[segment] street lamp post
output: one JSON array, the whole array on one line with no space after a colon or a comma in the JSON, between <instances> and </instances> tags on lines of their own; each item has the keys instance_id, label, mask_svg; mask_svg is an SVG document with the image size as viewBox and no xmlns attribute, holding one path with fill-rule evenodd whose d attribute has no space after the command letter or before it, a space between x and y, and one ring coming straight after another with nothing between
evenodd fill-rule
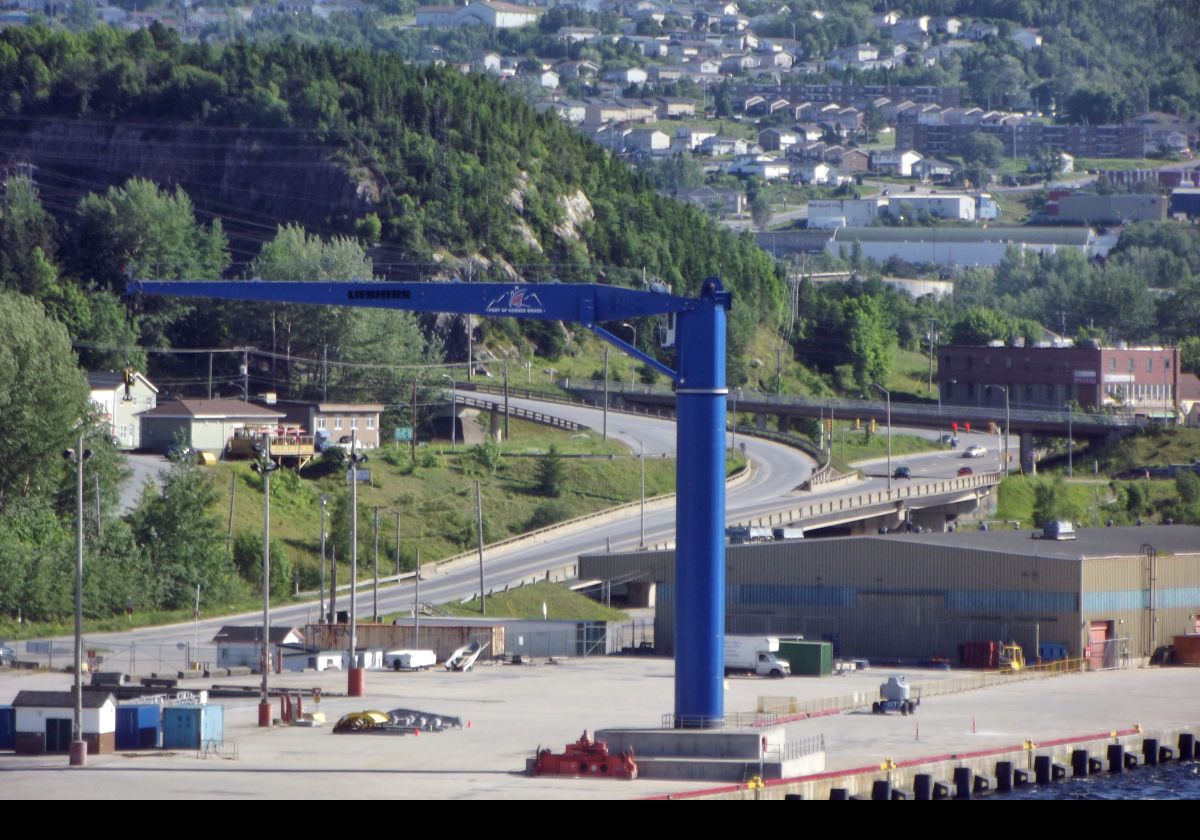
<instances>
[{"instance_id":1,"label":"street lamp post","mask_svg":"<svg viewBox=\"0 0 1200 840\"><path fill-rule=\"evenodd\" d=\"M1068 413L1068 478L1073 477L1073 431L1072 427L1073 419L1073 402L1068 402L1066 406Z\"/></svg>"},{"instance_id":2,"label":"street lamp post","mask_svg":"<svg viewBox=\"0 0 1200 840\"><path fill-rule=\"evenodd\" d=\"M892 429L891 410L890 391L875 383L870 384L884 394L886 398L887 445L887 472L888 490L892 490L892 481L893 477L892 464Z\"/></svg>"},{"instance_id":3,"label":"street lamp post","mask_svg":"<svg viewBox=\"0 0 1200 840\"><path fill-rule=\"evenodd\" d=\"M369 459L358 451L356 430L351 429L350 460L349 477L351 488L350 546L351 559L350 592L351 601L349 643L348 696L356 697L362 696L365 690L365 680L364 669L358 666L356 658L357 603L357 502L358 466Z\"/></svg>"},{"instance_id":4,"label":"street lamp post","mask_svg":"<svg viewBox=\"0 0 1200 840\"><path fill-rule=\"evenodd\" d=\"M456 407L456 394L455 383L452 377L442 374L441 377L450 383L451 396L452 400L452 411L450 419L451 425L451 436L452 452L456 452L456 428L457 424Z\"/></svg>"},{"instance_id":5,"label":"street lamp post","mask_svg":"<svg viewBox=\"0 0 1200 840\"><path fill-rule=\"evenodd\" d=\"M264 433L260 444L255 445L255 451L259 458L251 464L251 468L262 475L264 498L262 580L263 602L263 623L262 638L263 644L262 667L262 678L259 709L259 727L271 727L271 706L269 697L270 641L269 599L270 595L270 475L279 468L270 457L270 434Z\"/></svg>"},{"instance_id":6,"label":"street lamp post","mask_svg":"<svg viewBox=\"0 0 1200 840\"><path fill-rule=\"evenodd\" d=\"M326 580L326 541L327 537L326 524L326 518L327 504L330 499L329 494L322 494L319 498L321 510L320 541L321 566L320 577L320 610L321 622L327 622L332 623L332 618L326 612L325 590Z\"/></svg>"},{"instance_id":7,"label":"street lamp post","mask_svg":"<svg viewBox=\"0 0 1200 840\"><path fill-rule=\"evenodd\" d=\"M84 438L81 432L75 449L66 449L62 456L76 466L76 534L75 589L74 677L73 694L74 705L73 724L73 735L69 750L69 765L81 767L86 765L87 746L82 734L82 686L81 675L83 660L82 625L84 533L83 518L83 464L93 455L92 451L84 448Z\"/></svg>"},{"instance_id":8,"label":"street lamp post","mask_svg":"<svg viewBox=\"0 0 1200 840\"><path fill-rule=\"evenodd\" d=\"M988 388L997 388L1003 391L1005 396L1005 423L1003 433L1003 461L1000 472L1008 473L1009 455L1010 417L1011 419L1009 388L1002 385L993 385Z\"/></svg>"}]
</instances>

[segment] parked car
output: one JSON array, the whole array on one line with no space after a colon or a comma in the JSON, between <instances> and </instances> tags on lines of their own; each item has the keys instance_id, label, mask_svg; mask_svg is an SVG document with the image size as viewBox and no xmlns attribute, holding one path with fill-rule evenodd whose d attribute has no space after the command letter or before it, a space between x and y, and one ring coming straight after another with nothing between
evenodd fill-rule
<instances>
[{"instance_id":1,"label":"parked car","mask_svg":"<svg viewBox=\"0 0 1200 840\"><path fill-rule=\"evenodd\" d=\"M983 458L987 452L987 448L977 445L973 445L964 450L962 457L975 459L976 458Z\"/></svg>"},{"instance_id":2,"label":"parked car","mask_svg":"<svg viewBox=\"0 0 1200 840\"><path fill-rule=\"evenodd\" d=\"M912 479L912 473L910 467L905 465L901 465L896 467L893 473L893 479Z\"/></svg>"},{"instance_id":3,"label":"parked car","mask_svg":"<svg viewBox=\"0 0 1200 840\"><path fill-rule=\"evenodd\" d=\"M957 475L961 477L964 476L970 476L974 474L974 472L972 468L968 466L963 466L958 470Z\"/></svg>"},{"instance_id":4,"label":"parked car","mask_svg":"<svg viewBox=\"0 0 1200 840\"><path fill-rule=\"evenodd\" d=\"M165 457L169 460L179 462L183 462L194 461L196 457L196 451L190 446L184 444L174 443L167 446L164 451Z\"/></svg>"}]
</instances>

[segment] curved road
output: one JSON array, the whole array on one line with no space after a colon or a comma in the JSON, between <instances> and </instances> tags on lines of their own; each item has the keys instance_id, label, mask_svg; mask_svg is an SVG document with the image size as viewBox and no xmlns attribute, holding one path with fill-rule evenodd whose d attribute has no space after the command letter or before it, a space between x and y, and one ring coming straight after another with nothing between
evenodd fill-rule
<instances>
[{"instance_id":1,"label":"curved road","mask_svg":"<svg viewBox=\"0 0 1200 840\"><path fill-rule=\"evenodd\" d=\"M589 527L566 529L562 535L551 535L533 545L526 541L485 552L485 586L490 589L575 563L581 553L633 550L638 546L641 526L637 507L627 514ZM755 465L751 477L727 493L727 518L731 521L794 507L798 500L795 488L811 474L814 464L807 455L789 447L759 439L739 436L737 442ZM261 619L261 611L164 627L150 627L116 634L87 634L87 645L114 650L117 664L122 664L131 644L136 644L138 662L162 662L164 668L177 669L185 658L179 647L195 639L205 646L221 625L233 623L255 624ZM647 458L675 455L675 423L670 420L609 411L608 435L626 443L637 453L641 440ZM474 559L438 570L421 581L421 602L443 602L470 597L478 592L478 566ZM598 429L602 428L602 411L582 406L511 399L510 405L548 413ZM645 536L647 545L674 541L675 511L672 505L648 507L645 517ZM411 609L414 595L412 581L380 589L378 606L381 614ZM317 619L318 605L315 601L271 610L272 625L301 624ZM372 617L372 592L360 587L357 610L360 620ZM339 592L337 609L349 609L349 593ZM367 568L360 557L360 581ZM473 398L490 399L489 395L472 392Z\"/></svg>"}]
</instances>

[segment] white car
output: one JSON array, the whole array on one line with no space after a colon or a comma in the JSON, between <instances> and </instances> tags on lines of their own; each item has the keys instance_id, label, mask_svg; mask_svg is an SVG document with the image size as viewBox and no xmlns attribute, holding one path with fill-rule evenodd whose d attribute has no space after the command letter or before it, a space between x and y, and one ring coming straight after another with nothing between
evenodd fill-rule
<instances>
[{"instance_id":1,"label":"white car","mask_svg":"<svg viewBox=\"0 0 1200 840\"><path fill-rule=\"evenodd\" d=\"M965 450L962 457L967 458L981 458L985 456L987 452L987 448L977 445L972 445Z\"/></svg>"}]
</instances>

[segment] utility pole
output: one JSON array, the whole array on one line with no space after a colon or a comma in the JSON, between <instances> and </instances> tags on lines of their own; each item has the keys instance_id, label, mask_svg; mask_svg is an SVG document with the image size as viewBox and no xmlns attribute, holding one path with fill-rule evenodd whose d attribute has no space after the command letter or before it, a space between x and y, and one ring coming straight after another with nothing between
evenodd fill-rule
<instances>
[{"instance_id":1,"label":"utility pole","mask_svg":"<svg viewBox=\"0 0 1200 840\"><path fill-rule=\"evenodd\" d=\"M504 405L504 438L506 442L510 439L509 428L509 357L506 352L504 359L504 378L503 383Z\"/></svg>"},{"instance_id":2,"label":"utility pole","mask_svg":"<svg viewBox=\"0 0 1200 840\"><path fill-rule=\"evenodd\" d=\"M421 567L420 556L420 546L418 545L416 549L415 564L415 573L414 606L413 610L414 622L414 647L419 649L419 633L420 627L419 623L420 605L420 571Z\"/></svg>"},{"instance_id":3,"label":"utility pole","mask_svg":"<svg viewBox=\"0 0 1200 840\"><path fill-rule=\"evenodd\" d=\"M481 615L486 615L486 605L484 588L483 547L483 530L481 488L480 482L476 479L477 511L477 531L479 566L479 576L481 611Z\"/></svg>"},{"instance_id":4,"label":"utility pole","mask_svg":"<svg viewBox=\"0 0 1200 840\"><path fill-rule=\"evenodd\" d=\"M101 536L101 505L99 476L94 474L95 507L96 527L96 533L98 540Z\"/></svg>"},{"instance_id":5,"label":"utility pole","mask_svg":"<svg viewBox=\"0 0 1200 840\"><path fill-rule=\"evenodd\" d=\"M603 440L607 441L607 426L609 399L608 391L609 377L609 350L607 346L604 349L604 388L603 393L602 436Z\"/></svg>"},{"instance_id":6,"label":"utility pole","mask_svg":"<svg viewBox=\"0 0 1200 840\"><path fill-rule=\"evenodd\" d=\"M412 425L410 439L410 458L415 465L415 454L417 422L416 410L417 384L415 376L412 383L411 396L411 421Z\"/></svg>"},{"instance_id":7,"label":"utility pole","mask_svg":"<svg viewBox=\"0 0 1200 840\"><path fill-rule=\"evenodd\" d=\"M932 391L932 383L933 363L935 344L939 337L938 333L934 330L934 326L939 323L936 319L930 318L928 322L928 327L927 338L929 345L929 363L927 389L927 395L931 395Z\"/></svg>"},{"instance_id":8,"label":"utility pole","mask_svg":"<svg viewBox=\"0 0 1200 840\"><path fill-rule=\"evenodd\" d=\"M373 623L378 623L379 619L378 604L379 570L379 515L380 507L374 505L373 509L373 575L374 579L373 584Z\"/></svg>"},{"instance_id":9,"label":"utility pole","mask_svg":"<svg viewBox=\"0 0 1200 840\"><path fill-rule=\"evenodd\" d=\"M68 449L62 455L76 466L76 543L75 578L74 684L73 688L74 706L72 740L69 747L69 766L86 766L87 747L82 731L82 683L81 678L83 659L82 622L83 604L84 516L84 462L91 457L92 451L84 449L84 435L80 432L75 450Z\"/></svg>"},{"instance_id":10,"label":"utility pole","mask_svg":"<svg viewBox=\"0 0 1200 840\"><path fill-rule=\"evenodd\" d=\"M231 485L227 532L227 537L226 564L230 561L232 542L232 536L234 509L234 504L236 488L236 474L231 474Z\"/></svg>"},{"instance_id":11,"label":"utility pole","mask_svg":"<svg viewBox=\"0 0 1200 840\"><path fill-rule=\"evenodd\" d=\"M468 314L466 317L466 327L468 347L467 360L467 378L468 382L473 381L473 342L472 319L472 315Z\"/></svg>"},{"instance_id":12,"label":"utility pole","mask_svg":"<svg viewBox=\"0 0 1200 840\"><path fill-rule=\"evenodd\" d=\"M396 538L395 561L395 570L398 579L401 572L400 553L400 512L397 511L395 515L396 517Z\"/></svg>"},{"instance_id":13,"label":"utility pole","mask_svg":"<svg viewBox=\"0 0 1200 840\"><path fill-rule=\"evenodd\" d=\"M249 359L248 355L249 347L243 349L243 361L241 366L241 370L243 378L244 402L248 403L249 399L248 381Z\"/></svg>"},{"instance_id":14,"label":"utility pole","mask_svg":"<svg viewBox=\"0 0 1200 840\"><path fill-rule=\"evenodd\" d=\"M325 589L326 583L326 541L327 537L326 522L327 503L330 497L326 494L322 494L319 498L321 510L320 537L320 554L321 558L320 581L320 607L321 623L333 623L331 615L327 614L326 609Z\"/></svg>"},{"instance_id":15,"label":"utility pole","mask_svg":"<svg viewBox=\"0 0 1200 840\"><path fill-rule=\"evenodd\" d=\"M269 599L270 595L270 476L278 467L271 458L270 441L270 434L264 433L261 438L261 442L255 448L258 459L251 464L251 468L262 476L264 497L262 578L263 610L262 640L263 644L261 693L258 714L260 727L271 727L271 707L269 695L269 673L271 668Z\"/></svg>"}]
</instances>

